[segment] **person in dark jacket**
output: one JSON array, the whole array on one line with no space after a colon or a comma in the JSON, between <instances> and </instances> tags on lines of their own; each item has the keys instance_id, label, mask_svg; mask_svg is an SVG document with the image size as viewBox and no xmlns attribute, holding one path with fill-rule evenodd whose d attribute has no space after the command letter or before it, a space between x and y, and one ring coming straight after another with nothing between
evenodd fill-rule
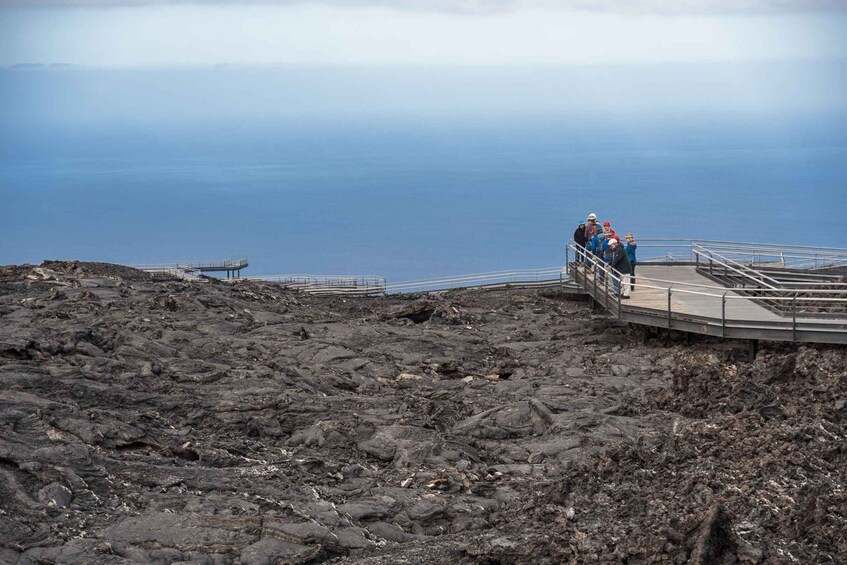
<instances>
[{"instance_id":1,"label":"person in dark jacket","mask_svg":"<svg viewBox=\"0 0 847 565\"><path fill-rule=\"evenodd\" d=\"M576 244L577 250L575 262L580 264L583 260L584 256L580 251L584 251L587 239L586 238L585 221L581 220L579 224L574 233L573 239Z\"/></svg>"},{"instance_id":2,"label":"person in dark jacket","mask_svg":"<svg viewBox=\"0 0 847 565\"><path fill-rule=\"evenodd\" d=\"M627 233L625 236L626 243L625 250L631 265L631 276L630 280L631 284L631 290L633 290L636 282L635 275L636 263L637 265L636 252L637 244L632 233Z\"/></svg>"},{"instance_id":3,"label":"person in dark jacket","mask_svg":"<svg viewBox=\"0 0 847 565\"><path fill-rule=\"evenodd\" d=\"M604 231L605 237L602 244L602 254L604 262L608 264L609 262L609 250L608 246L611 239L615 239L620 244L620 239L614 231L609 228L604 227Z\"/></svg>"},{"instance_id":4,"label":"person in dark jacket","mask_svg":"<svg viewBox=\"0 0 847 565\"><path fill-rule=\"evenodd\" d=\"M632 271L632 267L626 252L622 245L615 239L611 238L609 242L610 258L609 266L620 273L620 281L613 279L615 291L620 293L621 298L629 298L631 284L629 279Z\"/></svg>"}]
</instances>

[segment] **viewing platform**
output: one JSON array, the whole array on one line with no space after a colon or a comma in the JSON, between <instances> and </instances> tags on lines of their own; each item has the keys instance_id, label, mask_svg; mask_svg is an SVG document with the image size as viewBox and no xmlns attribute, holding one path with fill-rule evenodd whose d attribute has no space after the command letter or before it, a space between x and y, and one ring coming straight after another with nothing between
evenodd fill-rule
<instances>
[{"instance_id":1,"label":"viewing platform","mask_svg":"<svg viewBox=\"0 0 847 565\"><path fill-rule=\"evenodd\" d=\"M847 250L729 242L692 241L684 245L653 241L637 247L639 256L650 249L673 244L673 252L637 262L634 286L628 299L618 290L623 277L618 272L608 270L601 260L572 242L568 244L567 272L571 280L598 305L622 321L659 328L720 337L751 340L751 348L756 349L759 340L847 344Z\"/></svg>"}]
</instances>

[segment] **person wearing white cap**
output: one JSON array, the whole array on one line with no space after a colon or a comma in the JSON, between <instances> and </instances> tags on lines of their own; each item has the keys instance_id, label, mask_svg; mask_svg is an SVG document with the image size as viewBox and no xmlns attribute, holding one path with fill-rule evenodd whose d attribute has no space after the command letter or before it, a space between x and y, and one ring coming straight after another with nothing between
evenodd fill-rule
<instances>
[{"instance_id":1,"label":"person wearing white cap","mask_svg":"<svg viewBox=\"0 0 847 565\"><path fill-rule=\"evenodd\" d=\"M609 242L610 257L609 266L620 273L620 281L613 279L615 291L620 293L621 298L628 299L630 294L631 285L630 278L632 271L632 267L624 247L615 239L611 238Z\"/></svg>"},{"instance_id":2,"label":"person wearing white cap","mask_svg":"<svg viewBox=\"0 0 847 565\"><path fill-rule=\"evenodd\" d=\"M590 213L587 217L585 225L585 237L586 241L590 241L594 236L597 232L596 213Z\"/></svg>"}]
</instances>

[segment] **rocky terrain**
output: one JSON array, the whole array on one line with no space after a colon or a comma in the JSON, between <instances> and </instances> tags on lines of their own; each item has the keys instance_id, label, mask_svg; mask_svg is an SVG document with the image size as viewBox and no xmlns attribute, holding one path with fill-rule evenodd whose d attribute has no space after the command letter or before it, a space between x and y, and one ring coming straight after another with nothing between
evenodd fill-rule
<instances>
[{"instance_id":1,"label":"rocky terrain","mask_svg":"<svg viewBox=\"0 0 847 565\"><path fill-rule=\"evenodd\" d=\"M847 561L847 357L845 348L764 344L754 363L748 362L746 344L658 335L621 325L588 307L584 300L552 290L454 291L445 294L376 298L312 297L268 283L160 280L128 268L94 263L46 262L40 266L0 267L0 563L198 563L202 564L411 563L839 563Z\"/></svg>"}]
</instances>

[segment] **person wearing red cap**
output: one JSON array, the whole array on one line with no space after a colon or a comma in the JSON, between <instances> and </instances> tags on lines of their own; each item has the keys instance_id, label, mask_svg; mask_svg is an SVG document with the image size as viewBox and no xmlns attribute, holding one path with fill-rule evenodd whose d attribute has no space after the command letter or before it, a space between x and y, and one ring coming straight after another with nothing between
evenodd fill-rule
<instances>
[{"instance_id":1,"label":"person wearing red cap","mask_svg":"<svg viewBox=\"0 0 847 565\"><path fill-rule=\"evenodd\" d=\"M620 238L616 234L611 228L610 222L607 221L603 223L603 227L604 239L602 243L602 248L600 253L605 262L609 264L609 242L613 239L620 243Z\"/></svg>"},{"instance_id":2,"label":"person wearing red cap","mask_svg":"<svg viewBox=\"0 0 847 565\"><path fill-rule=\"evenodd\" d=\"M617 240L620 244L620 238L616 234L616 232L612 229L609 221L603 222L603 230L606 235L606 239L613 238Z\"/></svg>"}]
</instances>

